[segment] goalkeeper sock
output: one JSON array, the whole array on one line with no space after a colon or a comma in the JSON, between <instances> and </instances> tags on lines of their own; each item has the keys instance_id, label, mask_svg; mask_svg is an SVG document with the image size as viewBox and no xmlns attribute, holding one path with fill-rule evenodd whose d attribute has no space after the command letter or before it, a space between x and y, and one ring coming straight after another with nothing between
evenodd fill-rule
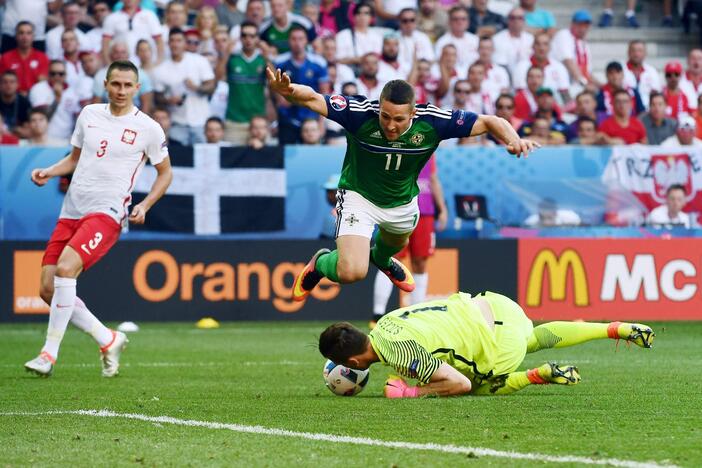
<instances>
[{"instance_id":1,"label":"goalkeeper sock","mask_svg":"<svg viewBox=\"0 0 702 468\"><path fill-rule=\"evenodd\" d=\"M371 249L371 259L376 266L381 269L387 269L391 264L391 257L401 251L405 246L393 246L389 245L383 241L383 240L379 230L374 237L374 245Z\"/></svg>"},{"instance_id":2,"label":"goalkeeper sock","mask_svg":"<svg viewBox=\"0 0 702 468\"><path fill-rule=\"evenodd\" d=\"M526 371L513 372L505 375L495 376L470 392L475 395L506 395L514 393L532 384L537 383L530 380L529 373L538 369L533 369ZM547 383L545 381L541 383Z\"/></svg>"},{"instance_id":3,"label":"goalkeeper sock","mask_svg":"<svg viewBox=\"0 0 702 468\"><path fill-rule=\"evenodd\" d=\"M605 323L577 322L556 321L546 323L535 327L528 341L527 352L530 353L543 349L554 348L559 348L577 345L589 341L597 339L605 339L609 337L608 332L609 324Z\"/></svg>"},{"instance_id":4,"label":"goalkeeper sock","mask_svg":"<svg viewBox=\"0 0 702 468\"><path fill-rule=\"evenodd\" d=\"M322 255L318 258L315 266L315 270L330 280L338 283L339 280L337 272L338 252L337 250L334 250L329 253Z\"/></svg>"}]
</instances>

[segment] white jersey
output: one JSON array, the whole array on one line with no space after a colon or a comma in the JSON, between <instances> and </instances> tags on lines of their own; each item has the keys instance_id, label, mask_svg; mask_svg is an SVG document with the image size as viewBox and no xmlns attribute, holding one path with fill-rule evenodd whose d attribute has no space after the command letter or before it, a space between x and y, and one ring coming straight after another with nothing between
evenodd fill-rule
<instances>
[{"instance_id":1,"label":"white jersey","mask_svg":"<svg viewBox=\"0 0 702 468\"><path fill-rule=\"evenodd\" d=\"M109 104L92 104L84 107L79 116L71 140L71 145L82 149L80 157L60 213L60 218L79 219L91 213L105 213L121 224L126 218L134 184L147 158L154 165L161 163L168 155L165 134L159 124L135 107L129 114L122 116L113 116L109 109Z\"/></svg>"}]
</instances>

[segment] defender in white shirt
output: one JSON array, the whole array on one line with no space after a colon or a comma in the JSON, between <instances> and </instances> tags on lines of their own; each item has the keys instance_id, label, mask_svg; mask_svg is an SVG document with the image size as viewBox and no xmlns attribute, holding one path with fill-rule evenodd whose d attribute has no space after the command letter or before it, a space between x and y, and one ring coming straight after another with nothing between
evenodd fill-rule
<instances>
[{"instance_id":1,"label":"defender in white shirt","mask_svg":"<svg viewBox=\"0 0 702 468\"><path fill-rule=\"evenodd\" d=\"M107 253L117 240L123 223L143 224L147 212L165 192L171 181L172 176L165 135L159 125L132 104L139 87L137 69L133 63L126 61L112 62L108 69L105 82L109 103L87 105L80 114L71 141L72 153L51 167L34 169L31 174L32 181L39 186L45 185L50 178L73 174L72 182L66 195L56 227L47 245L42 262L40 296L51 305L46 341L38 357L24 364L26 369L41 376L49 376L53 369L61 342L69 321L93 337L100 348L104 377L112 377L118 373L120 355L127 342L126 334L108 329L93 315L76 295L76 281L81 272L88 269ZM134 183L147 158L156 168L158 175L148 195L128 213Z\"/></svg>"}]
</instances>

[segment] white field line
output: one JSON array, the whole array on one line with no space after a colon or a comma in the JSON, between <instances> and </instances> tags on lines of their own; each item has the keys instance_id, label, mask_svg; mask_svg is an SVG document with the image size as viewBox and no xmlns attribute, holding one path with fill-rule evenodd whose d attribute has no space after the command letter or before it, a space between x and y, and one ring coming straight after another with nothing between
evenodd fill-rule
<instances>
[{"instance_id":1,"label":"white field line","mask_svg":"<svg viewBox=\"0 0 702 468\"><path fill-rule=\"evenodd\" d=\"M300 432L283 429L204 421L182 419L166 416L150 416L141 414L125 413L119 413L107 410L85 410L63 411L58 410L42 412L0 412L0 416L13 416L17 417L63 415L74 415L104 418L120 418L155 423L170 424L179 426L196 427L211 429L228 430L233 432L295 438L318 441L382 447L410 450L431 451L435 452L503 458L517 460L526 460L557 463L575 463L591 465L605 465L630 468L671 468L675 465L663 465L652 462L641 462L611 458L597 458L569 455L551 455L525 452L503 451L486 448L438 444L434 443L420 443L374 439L363 437L356 437L319 433Z\"/></svg>"},{"instance_id":2,"label":"white field line","mask_svg":"<svg viewBox=\"0 0 702 468\"><path fill-rule=\"evenodd\" d=\"M225 361L213 362L148 362L126 363L121 364L121 367L145 367L149 368L154 367L158 368L179 367L220 367L224 366L231 367L236 367L237 365L250 366L299 366L308 365L308 362L298 361L283 360L279 361L255 361L229 362ZM60 364L60 367L77 368L91 368L100 367L101 363L82 363ZM22 368L21 364L16 364L5 363L0 365L0 368Z\"/></svg>"}]
</instances>

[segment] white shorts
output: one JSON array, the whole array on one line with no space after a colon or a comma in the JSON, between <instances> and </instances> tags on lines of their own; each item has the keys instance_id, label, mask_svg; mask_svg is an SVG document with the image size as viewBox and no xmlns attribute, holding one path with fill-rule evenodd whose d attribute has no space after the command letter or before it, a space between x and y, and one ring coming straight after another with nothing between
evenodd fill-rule
<instances>
[{"instance_id":1,"label":"white shorts","mask_svg":"<svg viewBox=\"0 0 702 468\"><path fill-rule=\"evenodd\" d=\"M346 235L356 235L371 239L376 225L388 232L394 234L412 233L418 222L419 212L416 196L407 204L391 208L380 208L355 191L339 189L336 196L337 200L336 209L337 216L335 237Z\"/></svg>"}]
</instances>

